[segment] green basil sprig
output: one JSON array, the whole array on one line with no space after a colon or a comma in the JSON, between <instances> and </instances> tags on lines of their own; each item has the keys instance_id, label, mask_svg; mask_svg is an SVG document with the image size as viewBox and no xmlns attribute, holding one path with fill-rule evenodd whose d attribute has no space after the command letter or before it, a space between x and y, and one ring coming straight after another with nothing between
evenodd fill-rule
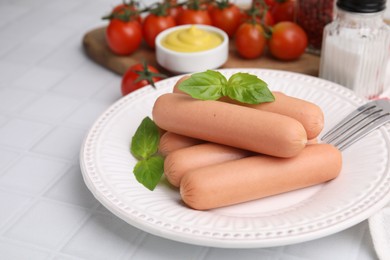
<instances>
[{"instance_id":1,"label":"green basil sprig","mask_svg":"<svg viewBox=\"0 0 390 260\"><path fill-rule=\"evenodd\" d=\"M180 83L179 89L190 95L194 98L204 100L216 100L224 96L225 96L243 103L252 104L257 104L265 102L273 102L275 99L272 93L269 89L267 83L252 74L239 72L232 75L228 80L219 71L207 70L207 71L193 74L187 79Z\"/></svg>"},{"instance_id":2,"label":"green basil sprig","mask_svg":"<svg viewBox=\"0 0 390 260\"><path fill-rule=\"evenodd\" d=\"M150 190L154 190L161 178L163 174L164 166L164 158L158 154L158 147L160 138L160 134L157 126L149 117L145 117L136 131L134 136L132 137L131 148L130 150L134 157L138 159L138 161L133 170L133 172L138 182L140 183Z\"/></svg>"}]
</instances>

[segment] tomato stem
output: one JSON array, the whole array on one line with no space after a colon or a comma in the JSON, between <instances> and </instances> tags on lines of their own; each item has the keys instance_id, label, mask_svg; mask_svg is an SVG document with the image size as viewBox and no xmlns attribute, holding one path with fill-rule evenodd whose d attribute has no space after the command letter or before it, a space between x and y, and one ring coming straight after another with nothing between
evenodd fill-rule
<instances>
[{"instance_id":1,"label":"tomato stem","mask_svg":"<svg viewBox=\"0 0 390 260\"><path fill-rule=\"evenodd\" d=\"M264 25L263 24L264 33L264 37L265 35L266 39L270 39L273 33L273 28L272 26Z\"/></svg>"},{"instance_id":2,"label":"tomato stem","mask_svg":"<svg viewBox=\"0 0 390 260\"><path fill-rule=\"evenodd\" d=\"M169 7L169 2L168 4L165 0L163 3L157 2L153 4L152 4L150 8L148 8L150 13L151 13L157 16L166 16L168 14L167 10ZM145 9L141 11L145 12Z\"/></svg>"},{"instance_id":3,"label":"tomato stem","mask_svg":"<svg viewBox=\"0 0 390 260\"><path fill-rule=\"evenodd\" d=\"M116 19L120 20L124 22L128 22L136 19L139 15L139 11L132 10L124 8L122 11L118 12L113 12L106 16L102 17L103 20L109 20Z\"/></svg>"},{"instance_id":4,"label":"tomato stem","mask_svg":"<svg viewBox=\"0 0 390 260\"><path fill-rule=\"evenodd\" d=\"M229 7L230 3L230 1L228 0L222 0L218 1L219 0L215 1L216 6L220 9L224 9L228 7Z\"/></svg>"},{"instance_id":5,"label":"tomato stem","mask_svg":"<svg viewBox=\"0 0 390 260\"><path fill-rule=\"evenodd\" d=\"M251 5L249 9L246 12L249 18L246 22L253 24L260 24L262 27L264 32L264 36L268 39L271 37L272 33L272 26L267 25L266 21L266 17L268 10L269 12L269 7L264 0L253 0Z\"/></svg>"},{"instance_id":6,"label":"tomato stem","mask_svg":"<svg viewBox=\"0 0 390 260\"><path fill-rule=\"evenodd\" d=\"M187 7L192 10L204 10L205 8L204 9L204 4L206 4L212 2L211 0L188 0L186 3Z\"/></svg>"},{"instance_id":7,"label":"tomato stem","mask_svg":"<svg viewBox=\"0 0 390 260\"><path fill-rule=\"evenodd\" d=\"M137 1L133 0L128 1L124 0L122 0L122 3L126 6L130 6L128 7L132 6L137 7L139 6L139 3Z\"/></svg>"},{"instance_id":8,"label":"tomato stem","mask_svg":"<svg viewBox=\"0 0 390 260\"><path fill-rule=\"evenodd\" d=\"M170 0L164 0L162 3L158 2L154 3L150 6L143 9L139 11L139 13L143 13L148 12L152 13L158 16L164 16L168 15L168 9L170 8L174 8L183 6L187 4L187 2L184 2L172 4Z\"/></svg>"},{"instance_id":9,"label":"tomato stem","mask_svg":"<svg viewBox=\"0 0 390 260\"><path fill-rule=\"evenodd\" d=\"M156 73L149 70L147 61L145 60L144 59L142 63L143 69L142 71L134 70L132 71L135 73L139 75L139 76L134 82L136 83L141 81L144 80L148 81L149 84L154 88L156 88L155 83L153 79L155 77L163 78L167 78L167 75L160 73Z\"/></svg>"}]
</instances>

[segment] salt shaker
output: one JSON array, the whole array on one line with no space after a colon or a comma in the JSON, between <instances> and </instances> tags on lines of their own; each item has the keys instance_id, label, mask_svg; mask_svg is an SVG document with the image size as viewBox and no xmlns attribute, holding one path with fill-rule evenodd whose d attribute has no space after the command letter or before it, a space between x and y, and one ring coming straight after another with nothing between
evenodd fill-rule
<instances>
[{"instance_id":1,"label":"salt shaker","mask_svg":"<svg viewBox=\"0 0 390 260\"><path fill-rule=\"evenodd\" d=\"M333 22L325 26L324 30L320 66L320 77L337 83L351 89L359 96L371 99L377 97L384 91L386 75L386 71L390 57L390 27L386 25L383 19L383 15L386 4L386 0L337 0L336 16Z\"/></svg>"}]
</instances>

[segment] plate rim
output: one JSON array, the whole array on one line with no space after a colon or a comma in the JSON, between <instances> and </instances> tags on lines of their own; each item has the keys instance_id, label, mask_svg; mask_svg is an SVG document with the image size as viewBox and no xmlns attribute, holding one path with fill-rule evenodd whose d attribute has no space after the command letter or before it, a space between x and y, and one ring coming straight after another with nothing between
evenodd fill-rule
<instances>
[{"instance_id":1,"label":"plate rim","mask_svg":"<svg viewBox=\"0 0 390 260\"><path fill-rule=\"evenodd\" d=\"M180 242L202 246L226 248L255 248L279 246L297 243L315 239L329 235L353 226L368 218L373 212L378 210L386 204L390 199L390 192L386 194L382 199L373 206L370 207L371 211L367 211L356 216L338 223L332 228L322 229L312 232L294 235L294 240L290 237L261 240L257 239L242 239L232 240L214 237L194 236L190 238L182 232L175 231L173 227L159 229L153 224L147 222L147 221L140 223L138 218L134 217L132 214L128 215L125 211L112 207L112 201L109 200L110 194L104 194L96 188L88 169L90 163L86 161L85 152L92 148L88 146L88 141L97 133L93 130L99 127L101 121L108 118L120 108L122 104L130 102L138 96L142 96L150 92L151 86L146 86L116 101L101 114L92 125L85 136L80 149L80 166L84 181L91 192L99 202L111 212L125 221L129 224L146 232L162 237ZM228 69L221 69L217 71L254 71L267 73L286 74L296 75L300 78L304 78L308 77L320 82L323 81L325 87L333 92L335 91L352 101L357 105L365 102L365 100L356 96L353 92L334 83L312 76L293 72L269 69L249 68L232 68ZM162 81L178 79L185 74L167 78ZM390 128L388 126L385 131L382 127L380 130L388 133ZM164 82L156 83L157 89ZM387 164L390 163L388 159Z\"/></svg>"}]
</instances>

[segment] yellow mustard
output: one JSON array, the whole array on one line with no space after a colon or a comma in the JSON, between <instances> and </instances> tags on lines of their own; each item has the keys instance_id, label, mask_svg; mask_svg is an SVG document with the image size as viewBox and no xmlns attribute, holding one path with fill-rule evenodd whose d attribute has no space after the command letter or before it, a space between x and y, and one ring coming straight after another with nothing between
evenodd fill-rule
<instances>
[{"instance_id":1,"label":"yellow mustard","mask_svg":"<svg viewBox=\"0 0 390 260\"><path fill-rule=\"evenodd\" d=\"M215 32L212 32L201 29L194 25L191 26L191 27L183 29L179 29L168 34L162 41L162 45L168 49L180 52L196 52L208 50L216 47L221 44L223 40L222 36Z\"/></svg>"}]
</instances>

